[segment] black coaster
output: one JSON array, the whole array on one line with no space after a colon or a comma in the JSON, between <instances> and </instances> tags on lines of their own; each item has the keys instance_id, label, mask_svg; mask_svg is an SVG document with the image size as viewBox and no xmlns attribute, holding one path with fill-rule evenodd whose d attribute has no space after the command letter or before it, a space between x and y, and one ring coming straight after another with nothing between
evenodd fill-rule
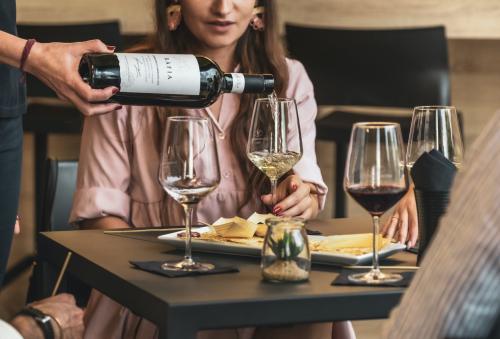
<instances>
[{"instance_id":1,"label":"black coaster","mask_svg":"<svg viewBox=\"0 0 500 339\"><path fill-rule=\"evenodd\" d=\"M179 277L188 276L207 275L227 273L232 273L239 272L239 269L237 267L227 266L220 266L215 264L215 268L211 270L207 271L178 271L162 270L161 265L165 262L161 261L129 261L135 268L149 272L161 275L172 278Z\"/></svg>"},{"instance_id":2,"label":"black coaster","mask_svg":"<svg viewBox=\"0 0 500 339\"><path fill-rule=\"evenodd\" d=\"M343 269L340 273L338 277L330 285L346 285L369 286L373 286L377 287L377 286L400 287L408 287L413 277L415 272L411 271L412 272L401 272L397 271L398 274L402 275L403 279L397 282L392 282L376 284L376 285L372 284L353 282L348 279L348 277L350 274L366 272L370 269L363 270L355 269L357 270L349 269Z\"/></svg>"}]
</instances>

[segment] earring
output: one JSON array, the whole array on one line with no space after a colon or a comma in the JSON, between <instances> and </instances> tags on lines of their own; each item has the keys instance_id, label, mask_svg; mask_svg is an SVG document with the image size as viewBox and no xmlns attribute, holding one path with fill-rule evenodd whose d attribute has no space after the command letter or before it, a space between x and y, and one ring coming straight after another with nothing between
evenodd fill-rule
<instances>
[{"instance_id":1,"label":"earring","mask_svg":"<svg viewBox=\"0 0 500 339\"><path fill-rule=\"evenodd\" d=\"M254 8L252 14L253 16L250 22L250 25L254 30L259 31L263 31L265 26L264 27L263 16L265 12L265 7L263 6L259 6Z\"/></svg>"},{"instance_id":2,"label":"earring","mask_svg":"<svg viewBox=\"0 0 500 339\"><path fill-rule=\"evenodd\" d=\"M178 27L181 21L181 5L176 2L178 1L175 1L175 3L168 6L166 10L167 14L167 25L169 30L171 31L175 31Z\"/></svg>"}]
</instances>

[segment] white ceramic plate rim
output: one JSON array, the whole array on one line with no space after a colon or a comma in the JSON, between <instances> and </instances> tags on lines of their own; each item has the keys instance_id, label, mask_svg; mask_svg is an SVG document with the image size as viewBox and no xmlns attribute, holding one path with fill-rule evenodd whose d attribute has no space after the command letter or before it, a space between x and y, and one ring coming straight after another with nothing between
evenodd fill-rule
<instances>
[{"instance_id":1,"label":"white ceramic plate rim","mask_svg":"<svg viewBox=\"0 0 500 339\"><path fill-rule=\"evenodd\" d=\"M254 246L245 244L216 242L192 238L192 250L200 252L231 254L260 257L261 253L261 246ZM347 254L342 254L326 252L311 251L312 263L317 263L331 265L354 265L370 263L372 258L372 252L358 256ZM172 246L178 249L183 249L185 245L185 241L176 235L185 231L179 231L159 236L158 239L163 241ZM379 258L385 258L404 249L405 245L397 243L391 243L379 251ZM209 227L196 228L196 232L203 233L210 231ZM309 235L309 238L321 240L325 236L315 235Z\"/></svg>"}]
</instances>

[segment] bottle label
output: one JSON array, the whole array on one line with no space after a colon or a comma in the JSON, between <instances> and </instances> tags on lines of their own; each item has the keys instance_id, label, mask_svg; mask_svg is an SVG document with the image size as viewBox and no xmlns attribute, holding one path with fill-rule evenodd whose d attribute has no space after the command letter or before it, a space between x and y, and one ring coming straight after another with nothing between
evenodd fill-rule
<instances>
[{"instance_id":1,"label":"bottle label","mask_svg":"<svg viewBox=\"0 0 500 339\"><path fill-rule=\"evenodd\" d=\"M120 53L115 53L119 61L121 82L120 87L121 92L183 95L200 95L200 71L198 61L194 55L171 54Z\"/></svg>"},{"instance_id":2,"label":"bottle label","mask_svg":"<svg viewBox=\"0 0 500 339\"><path fill-rule=\"evenodd\" d=\"M245 84L245 79L243 74L241 73L231 73L232 79L232 86L231 93L236 93L240 94L244 92Z\"/></svg>"}]
</instances>

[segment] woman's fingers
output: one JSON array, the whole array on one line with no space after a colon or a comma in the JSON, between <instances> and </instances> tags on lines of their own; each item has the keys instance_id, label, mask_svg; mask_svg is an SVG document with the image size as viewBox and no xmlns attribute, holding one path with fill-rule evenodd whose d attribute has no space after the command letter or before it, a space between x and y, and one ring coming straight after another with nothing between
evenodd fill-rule
<instances>
[{"instance_id":1,"label":"woman's fingers","mask_svg":"<svg viewBox=\"0 0 500 339\"><path fill-rule=\"evenodd\" d=\"M398 227L400 217L399 214L395 214L391 219L389 225L383 234L386 238L392 239Z\"/></svg>"},{"instance_id":2,"label":"woman's fingers","mask_svg":"<svg viewBox=\"0 0 500 339\"><path fill-rule=\"evenodd\" d=\"M409 230L409 234L408 236L409 240L408 243L408 247L414 247L417 241L419 232L418 229L418 220L417 216L416 211L410 216Z\"/></svg>"},{"instance_id":3,"label":"woman's fingers","mask_svg":"<svg viewBox=\"0 0 500 339\"><path fill-rule=\"evenodd\" d=\"M406 243L407 236L408 232L408 214L407 209L404 209L400 215L400 222L398 232L400 237L396 238L395 238L398 242L403 244Z\"/></svg>"},{"instance_id":4,"label":"woman's fingers","mask_svg":"<svg viewBox=\"0 0 500 339\"><path fill-rule=\"evenodd\" d=\"M265 205L270 206L272 205L272 194L267 194L265 195L261 195L261 200Z\"/></svg>"},{"instance_id":5,"label":"woman's fingers","mask_svg":"<svg viewBox=\"0 0 500 339\"><path fill-rule=\"evenodd\" d=\"M396 210L394 212L390 219L386 220L380 232L384 237L386 236L388 231L391 226L393 227L397 226L392 224L397 223L399 218Z\"/></svg>"},{"instance_id":6,"label":"woman's fingers","mask_svg":"<svg viewBox=\"0 0 500 339\"><path fill-rule=\"evenodd\" d=\"M302 202L302 200L308 197L310 190L308 185L302 184L297 187L295 191L279 202L275 207L274 212L277 214L283 213L296 205Z\"/></svg>"},{"instance_id":7,"label":"woman's fingers","mask_svg":"<svg viewBox=\"0 0 500 339\"><path fill-rule=\"evenodd\" d=\"M299 217L304 219L307 220L312 218L313 214L312 208L308 207L310 208L308 208L300 215L299 216Z\"/></svg>"},{"instance_id":8,"label":"woman's fingers","mask_svg":"<svg viewBox=\"0 0 500 339\"><path fill-rule=\"evenodd\" d=\"M311 204L311 198L308 196L299 201L299 202L283 212L282 212L281 216L285 216L292 217L300 215L309 208L310 208Z\"/></svg>"},{"instance_id":9,"label":"woman's fingers","mask_svg":"<svg viewBox=\"0 0 500 339\"><path fill-rule=\"evenodd\" d=\"M81 113L87 116L102 114L117 110L123 107L119 104L114 103L100 104L92 104L82 100L79 96L74 93L69 93L67 96L70 101L76 106Z\"/></svg>"},{"instance_id":10,"label":"woman's fingers","mask_svg":"<svg viewBox=\"0 0 500 339\"><path fill-rule=\"evenodd\" d=\"M112 86L107 87L103 89L93 89L86 83L80 78L75 78L68 86L69 90L74 92L82 99L88 102L100 102L108 100L108 99L119 91L119 88Z\"/></svg>"}]
</instances>

